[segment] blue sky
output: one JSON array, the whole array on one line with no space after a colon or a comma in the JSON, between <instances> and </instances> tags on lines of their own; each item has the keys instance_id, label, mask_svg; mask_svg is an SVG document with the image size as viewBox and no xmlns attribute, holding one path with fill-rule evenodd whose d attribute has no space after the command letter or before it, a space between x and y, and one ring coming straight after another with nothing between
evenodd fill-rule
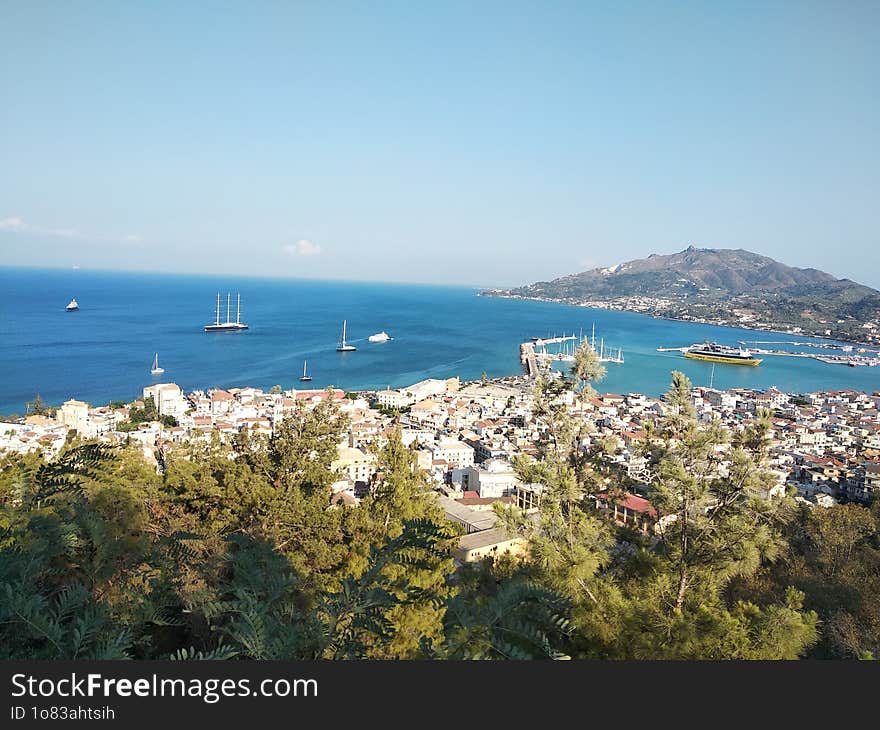
<instances>
[{"instance_id":1,"label":"blue sky","mask_svg":"<svg viewBox=\"0 0 880 730\"><path fill-rule=\"evenodd\" d=\"M71 3L0 1L0 264L258 274L318 278L512 285L687 247L747 248L793 265L812 266L880 288L878 260L880 4L873 2L587 3L545 2Z\"/></svg>"}]
</instances>

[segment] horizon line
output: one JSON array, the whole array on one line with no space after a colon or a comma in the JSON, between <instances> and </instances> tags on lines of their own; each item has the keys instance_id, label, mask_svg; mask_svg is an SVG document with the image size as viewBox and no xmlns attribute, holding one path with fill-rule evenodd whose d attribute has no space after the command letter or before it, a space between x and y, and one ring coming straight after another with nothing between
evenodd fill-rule
<instances>
[{"instance_id":1,"label":"horizon line","mask_svg":"<svg viewBox=\"0 0 880 730\"><path fill-rule=\"evenodd\" d=\"M210 278L235 277L246 279L284 281L339 283L368 284L376 284L398 286L416 286L484 290L502 288L497 285L466 283L454 283L426 281L332 278L292 276L252 273L242 273L238 274L217 272L173 271L150 269L133 269L86 266L56 266L0 263L0 269L36 271L71 272L79 271L84 272L173 276L184 276Z\"/></svg>"}]
</instances>

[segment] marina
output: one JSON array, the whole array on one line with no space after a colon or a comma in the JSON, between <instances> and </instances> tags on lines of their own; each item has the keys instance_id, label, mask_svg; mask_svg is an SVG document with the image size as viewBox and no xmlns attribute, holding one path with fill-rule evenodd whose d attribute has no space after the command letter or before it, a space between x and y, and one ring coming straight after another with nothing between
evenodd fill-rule
<instances>
[{"instance_id":1,"label":"marina","mask_svg":"<svg viewBox=\"0 0 880 730\"><path fill-rule=\"evenodd\" d=\"M534 337L520 345L520 360L526 375L530 377L536 377L540 374L546 374L551 371L553 363L573 363L578 349L584 344L588 344L596 355L599 362L619 364L624 364L623 347L605 349L604 337L600 337L598 349L596 345L595 324L590 339L586 338L582 332L577 336L565 334L546 338ZM561 345L560 349L548 350L548 346Z\"/></svg>"}]
</instances>

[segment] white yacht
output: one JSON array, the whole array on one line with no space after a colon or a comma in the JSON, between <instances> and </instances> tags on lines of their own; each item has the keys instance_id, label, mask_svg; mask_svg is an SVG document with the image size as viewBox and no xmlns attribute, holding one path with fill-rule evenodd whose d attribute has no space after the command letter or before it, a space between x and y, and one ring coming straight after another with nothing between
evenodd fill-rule
<instances>
[{"instance_id":1,"label":"white yacht","mask_svg":"<svg viewBox=\"0 0 880 730\"><path fill-rule=\"evenodd\" d=\"M66 307L67 312L68 311L75 311L79 308L77 300L73 298Z\"/></svg>"},{"instance_id":2,"label":"white yacht","mask_svg":"<svg viewBox=\"0 0 880 730\"><path fill-rule=\"evenodd\" d=\"M237 297L237 314L234 323L231 319L231 295L227 293L227 313L225 322L220 322L220 293L218 292L217 298L215 323L204 326L204 332L218 332L241 331L248 329L248 325L240 322L240 293Z\"/></svg>"},{"instance_id":3,"label":"white yacht","mask_svg":"<svg viewBox=\"0 0 880 730\"><path fill-rule=\"evenodd\" d=\"M344 320L343 325L340 344L337 346L336 350L339 352L346 352L355 351L357 348L354 346L347 343L346 338L346 320Z\"/></svg>"},{"instance_id":4,"label":"white yacht","mask_svg":"<svg viewBox=\"0 0 880 730\"><path fill-rule=\"evenodd\" d=\"M386 342L394 339L388 335L385 331L381 331L381 332L371 335L367 338L369 342Z\"/></svg>"},{"instance_id":5,"label":"white yacht","mask_svg":"<svg viewBox=\"0 0 880 730\"><path fill-rule=\"evenodd\" d=\"M165 372L164 368L161 368L158 363L158 354L156 353L154 357L154 360L150 371L152 375L159 375Z\"/></svg>"},{"instance_id":6,"label":"white yacht","mask_svg":"<svg viewBox=\"0 0 880 730\"><path fill-rule=\"evenodd\" d=\"M308 382L312 380L311 376L307 374L307 362L308 361L304 360L303 375L298 379L302 382Z\"/></svg>"}]
</instances>

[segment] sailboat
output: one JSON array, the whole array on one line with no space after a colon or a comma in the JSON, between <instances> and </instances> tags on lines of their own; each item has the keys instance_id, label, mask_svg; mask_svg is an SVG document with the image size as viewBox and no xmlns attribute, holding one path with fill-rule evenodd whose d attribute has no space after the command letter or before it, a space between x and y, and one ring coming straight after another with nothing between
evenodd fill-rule
<instances>
[{"instance_id":1,"label":"sailboat","mask_svg":"<svg viewBox=\"0 0 880 730\"><path fill-rule=\"evenodd\" d=\"M240 294L238 294L237 301L237 314L234 323L231 319L231 295L227 293L227 314L225 322L220 322L220 294L218 291L217 298L215 323L204 326L204 332L231 331L240 331L248 329L248 325L240 322Z\"/></svg>"},{"instance_id":2,"label":"sailboat","mask_svg":"<svg viewBox=\"0 0 880 730\"><path fill-rule=\"evenodd\" d=\"M304 359L303 374L299 379L302 382L307 382L312 380L312 377L307 374L307 361Z\"/></svg>"},{"instance_id":3,"label":"sailboat","mask_svg":"<svg viewBox=\"0 0 880 730\"><path fill-rule=\"evenodd\" d=\"M346 320L344 320L343 325L341 339L340 344L336 347L337 352L347 352L354 351L357 349L354 345L347 344L346 337Z\"/></svg>"},{"instance_id":4,"label":"sailboat","mask_svg":"<svg viewBox=\"0 0 880 730\"><path fill-rule=\"evenodd\" d=\"M79 309L77 299L73 298L66 307L67 312L68 311L75 311Z\"/></svg>"},{"instance_id":5,"label":"sailboat","mask_svg":"<svg viewBox=\"0 0 880 730\"><path fill-rule=\"evenodd\" d=\"M150 371L152 375L159 375L165 373L164 369L159 366L158 361L158 353L155 353L154 360Z\"/></svg>"}]
</instances>

